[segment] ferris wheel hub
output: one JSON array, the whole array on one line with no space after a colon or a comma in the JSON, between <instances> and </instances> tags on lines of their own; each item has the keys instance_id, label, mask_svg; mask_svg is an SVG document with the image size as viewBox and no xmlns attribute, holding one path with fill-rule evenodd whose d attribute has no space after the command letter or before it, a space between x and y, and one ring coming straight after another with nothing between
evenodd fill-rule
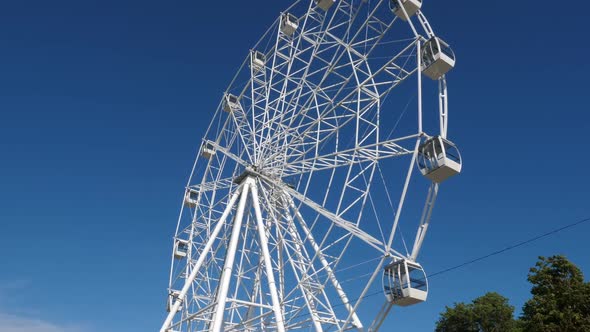
<instances>
[{"instance_id":1,"label":"ferris wheel hub","mask_svg":"<svg viewBox=\"0 0 590 332\"><path fill-rule=\"evenodd\" d=\"M254 177L254 178L258 177L258 173L256 171L256 167L252 166L247 166L249 167L246 167L245 171L241 173L241 174L234 179L234 183L238 184L238 185L243 183L247 178Z\"/></svg>"}]
</instances>

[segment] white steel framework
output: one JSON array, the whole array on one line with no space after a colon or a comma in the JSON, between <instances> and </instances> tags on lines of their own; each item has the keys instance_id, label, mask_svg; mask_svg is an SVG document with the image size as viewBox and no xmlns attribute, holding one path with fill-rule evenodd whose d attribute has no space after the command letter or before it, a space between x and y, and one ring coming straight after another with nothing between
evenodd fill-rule
<instances>
[{"instance_id":1,"label":"white steel framework","mask_svg":"<svg viewBox=\"0 0 590 332\"><path fill-rule=\"evenodd\" d=\"M448 95L445 75L438 78L438 86L422 81L422 45L435 36L416 0L298 0L277 18L259 42L249 51L243 64L223 96L203 141L186 189L175 235L170 274L168 312L160 331L377 331L395 303L386 300L377 316L361 318L362 305L371 291L384 288L379 283L387 266L402 266L401 260L416 261L426 235L440 183L413 177L422 143L431 137L427 131L446 139L448 120ZM402 218L402 211L411 210L410 194L427 189L427 200L417 215ZM400 228L417 229L413 247L409 251Z\"/></svg>"}]
</instances>

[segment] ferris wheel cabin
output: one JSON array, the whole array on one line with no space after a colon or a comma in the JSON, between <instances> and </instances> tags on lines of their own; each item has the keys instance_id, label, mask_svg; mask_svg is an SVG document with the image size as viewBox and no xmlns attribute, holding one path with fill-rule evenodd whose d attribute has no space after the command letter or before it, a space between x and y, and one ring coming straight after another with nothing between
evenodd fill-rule
<instances>
[{"instance_id":1,"label":"ferris wheel cabin","mask_svg":"<svg viewBox=\"0 0 590 332\"><path fill-rule=\"evenodd\" d=\"M422 174L434 182L439 183L444 181L450 177L460 173L461 172L462 164L461 157L458 148L451 142L439 136L435 136L425 141L419 148L419 155L418 165Z\"/></svg>"},{"instance_id":2,"label":"ferris wheel cabin","mask_svg":"<svg viewBox=\"0 0 590 332\"><path fill-rule=\"evenodd\" d=\"M201 150L201 154L204 158L209 159L211 159L212 156L216 154L215 147L210 143L203 143Z\"/></svg>"},{"instance_id":3,"label":"ferris wheel cabin","mask_svg":"<svg viewBox=\"0 0 590 332\"><path fill-rule=\"evenodd\" d=\"M411 17L417 13L420 9L422 5L422 0L390 0L390 7L395 15L401 19L406 21ZM405 13L403 12L405 8ZM407 14L409 16L406 16L406 12ZM401 2L401 7L400 5Z\"/></svg>"},{"instance_id":4,"label":"ferris wheel cabin","mask_svg":"<svg viewBox=\"0 0 590 332\"><path fill-rule=\"evenodd\" d=\"M392 263L386 266L384 272L384 290L387 300L391 303L401 306L408 306L423 302L426 300L428 293L428 284L425 272L421 266L417 263L403 259Z\"/></svg>"},{"instance_id":5,"label":"ferris wheel cabin","mask_svg":"<svg viewBox=\"0 0 590 332\"><path fill-rule=\"evenodd\" d=\"M190 190L186 190L188 191L185 194L184 201L184 205L191 208L195 208L197 205L197 201L196 197L194 197L196 194L197 193Z\"/></svg>"},{"instance_id":6,"label":"ferris wheel cabin","mask_svg":"<svg viewBox=\"0 0 590 332\"><path fill-rule=\"evenodd\" d=\"M178 299L180 295L180 291L176 290L170 290L169 292L167 304L167 312L170 312L171 309L174 304L174 302ZM181 310L182 306L181 308L180 306L178 310ZM173 330L168 330L171 331Z\"/></svg>"},{"instance_id":7,"label":"ferris wheel cabin","mask_svg":"<svg viewBox=\"0 0 590 332\"><path fill-rule=\"evenodd\" d=\"M292 36L294 34L298 27L298 18L290 13L286 13L281 16L281 32L286 35L288 36Z\"/></svg>"},{"instance_id":8,"label":"ferris wheel cabin","mask_svg":"<svg viewBox=\"0 0 590 332\"><path fill-rule=\"evenodd\" d=\"M177 259L182 259L186 257L187 255L189 242L187 240L177 239L175 242L174 257Z\"/></svg>"},{"instance_id":9,"label":"ferris wheel cabin","mask_svg":"<svg viewBox=\"0 0 590 332\"><path fill-rule=\"evenodd\" d=\"M257 51L252 51L251 54L251 67L256 71L257 71L265 67L266 60L266 56L261 52Z\"/></svg>"},{"instance_id":10,"label":"ferris wheel cabin","mask_svg":"<svg viewBox=\"0 0 590 332\"><path fill-rule=\"evenodd\" d=\"M335 2L334 0L314 0L317 6L323 10L326 11L328 11L332 6Z\"/></svg>"},{"instance_id":11,"label":"ferris wheel cabin","mask_svg":"<svg viewBox=\"0 0 590 332\"><path fill-rule=\"evenodd\" d=\"M425 75L434 80L438 80L454 67L456 58L454 53L448 44L438 37L434 37L426 41L422 46L422 61L421 70Z\"/></svg>"},{"instance_id":12,"label":"ferris wheel cabin","mask_svg":"<svg viewBox=\"0 0 590 332\"><path fill-rule=\"evenodd\" d=\"M238 109L239 107L238 101L238 97L232 94L225 94L224 97L222 104L222 109L226 112L231 113L234 109Z\"/></svg>"}]
</instances>

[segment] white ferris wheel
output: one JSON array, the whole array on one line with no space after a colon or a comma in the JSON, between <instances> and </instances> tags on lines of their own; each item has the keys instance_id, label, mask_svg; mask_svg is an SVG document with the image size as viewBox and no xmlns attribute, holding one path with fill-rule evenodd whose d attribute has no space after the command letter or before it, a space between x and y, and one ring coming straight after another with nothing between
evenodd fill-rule
<instances>
[{"instance_id":1,"label":"white ferris wheel","mask_svg":"<svg viewBox=\"0 0 590 332\"><path fill-rule=\"evenodd\" d=\"M434 33L422 11L422 0L297 0L280 15L251 50L223 96L203 141L187 186L174 239L167 306L167 316L160 331L378 331L382 326L393 305L406 306L427 300L428 283L422 266L417 262L441 182L461 171L461 158L454 144L447 139L448 98L445 74L455 65L455 57L449 46ZM402 230L410 233L412 241L406 242ZM366 299L377 290L382 296Z\"/></svg>"}]
</instances>

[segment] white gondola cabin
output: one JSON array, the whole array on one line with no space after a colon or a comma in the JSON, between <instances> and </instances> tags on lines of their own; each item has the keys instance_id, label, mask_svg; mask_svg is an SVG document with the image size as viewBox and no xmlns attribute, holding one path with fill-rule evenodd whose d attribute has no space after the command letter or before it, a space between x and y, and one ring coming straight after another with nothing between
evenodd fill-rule
<instances>
[{"instance_id":1,"label":"white gondola cabin","mask_svg":"<svg viewBox=\"0 0 590 332\"><path fill-rule=\"evenodd\" d=\"M167 312L170 312L175 302L179 297L180 295L180 291L176 290L171 290L169 292L167 304ZM182 308L182 306L178 308L179 312Z\"/></svg>"},{"instance_id":2,"label":"white gondola cabin","mask_svg":"<svg viewBox=\"0 0 590 332\"><path fill-rule=\"evenodd\" d=\"M266 56L261 52L257 51L252 51L251 54L251 67L256 71L257 71L265 67L266 60Z\"/></svg>"},{"instance_id":3,"label":"white gondola cabin","mask_svg":"<svg viewBox=\"0 0 590 332\"><path fill-rule=\"evenodd\" d=\"M396 16L405 21L407 21L409 17L411 17L417 13L420 9L422 5L422 0L390 0L390 7ZM401 7L400 5L401 2ZM405 14L404 12L405 9ZM407 12L407 17L406 15Z\"/></svg>"},{"instance_id":4,"label":"white gondola cabin","mask_svg":"<svg viewBox=\"0 0 590 332\"><path fill-rule=\"evenodd\" d=\"M201 150L201 155L205 158L207 159L211 159L212 156L216 154L216 151L214 146L210 143L203 143Z\"/></svg>"},{"instance_id":5,"label":"white gondola cabin","mask_svg":"<svg viewBox=\"0 0 590 332\"><path fill-rule=\"evenodd\" d=\"M401 306L408 306L426 301L428 290L428 283L425 273L420 264L406 260L398 260L386 266L384 273L384 290L387 300L391 303Z\"/></svg>"},{"instance_id":6,"label":"white gondola cabin","mask_svg":"<svg viewBox=\"0 0 590 332\"><path fill-rule=\"evenodd\" d=\"M281 32L286 35L291 36L294 34L298 27L298 18L292 14L286 13L281 16Z\"/></svg>"},{"instance_id":7,"label":"white gondola cabin","mask_svg":"<svg viewBox=\"0 0 590 332\"><path fill-rule=\"evenodd\" d=\"M426 41L422 46L421 69L423 74L434 80L438 80L455 66L456 57L454 53L447 43L438 37L434 37Z\"/></svg>"},{"instance_id":8,"label":"white gondola cabin","mask_svg":"<svg viewBox=\"0 0 590 332\"><path fill-rule=\"evenodd\" d=\"M435 136L425 141L419 148L419 156L418 165L422 174L434 182L439 183L444 181L450 177L461 172L462 164L460 153L456 146L451 142L439 136Z\"/></svg>"},{"instance_id":9,"label":"white gondola cabin","mask_svg":"<svg viewBox=\"0 0 590 332\"><path fill-rule=\"evenodd\" d=\"M196 197L198 193L195 191L189 189L189 190L186 191L184 198L184 205L191 208L195 208L197 205L197 197Z\"/></svg>"},{"instance_id":10,"label":"white gondola cabin","mask_svg":"<svg viewBox=\"0 0 590 332\"><path fill-rule=\"evenodd\" d=\"M335 2L334 0L314 0L317 6L323 10L326 11L328 11L332 6Z\"/></svg>"},{"instance_id":11,"label":"white gondola cabin","mask_svg":"<svg viewBox=\"0 0 590 332\"><path fill-rule=\"evenodd\" d=\"M175 240L174 253L174 257L177 259L182 259L186 257L188 252L189 244L187 240L180 239L176 239L178 240Z\"/></svg>"},{"instance_id":12,"label":"white gondola cabin","mask_svg":"<svg viewBox=\"0 0 590 332\"><path fill-rule=\"evenodd\" d=\"M224 97L222 104L222 107L225 112L231 113L233 110L238 109L239 106L238 102L238 97L232 94L225 94Z\"/></svg>"}]
</instances>

